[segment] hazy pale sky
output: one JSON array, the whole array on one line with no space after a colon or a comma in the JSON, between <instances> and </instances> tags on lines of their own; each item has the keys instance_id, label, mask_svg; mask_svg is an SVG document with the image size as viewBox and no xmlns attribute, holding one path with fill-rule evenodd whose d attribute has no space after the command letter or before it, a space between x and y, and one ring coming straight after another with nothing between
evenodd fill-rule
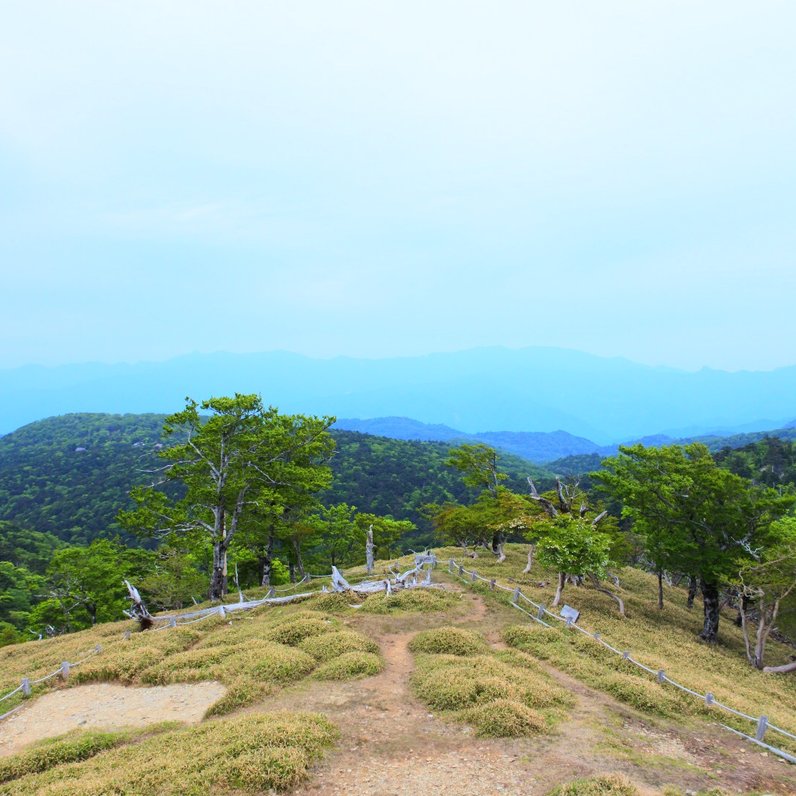
<instances>
[{"instance_id":1,"label":"hazy pale sky","mask_svg":"<svg viewBox=\"0 0 796 796\"><path fill-rule=\"evenodd\" d=\"M5 0L0 8L0 256L3 301L0 316L0 365L162 359L189 351L286 349L312 355L389 356L490 345L554 345L679 367L766 368L796 363L796 266L796 5L790 0L633 0L592 2L363 0L59 2Z\"/></svg>"}]
</instances>

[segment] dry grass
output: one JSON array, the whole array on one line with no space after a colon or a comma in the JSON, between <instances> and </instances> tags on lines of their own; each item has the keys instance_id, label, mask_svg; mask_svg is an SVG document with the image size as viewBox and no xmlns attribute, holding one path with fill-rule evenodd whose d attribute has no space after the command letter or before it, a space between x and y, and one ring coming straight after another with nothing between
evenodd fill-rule
<instances>
[{"instance_id":1,"label":"dry grass","mask_svg":"<svg viewBox=\"0 0 796 796\"><path fill-rule=\"evenodd\" d=\"M208 794L257 794L270 789L283 790L294 786L306 778L309 765L320 757L337 737L337 731L327 719L317 714L272 713L264 715L238 717L221 721L209 721L198 727L178 729L120 747L98 752L88 759L57 764L40 773L23 774L0 786L0 794L19 796L46 794L50 796L85 796L89 794L160 794L164 796L204 796Z\"/></svg>"},{"instance_id":2,"label":"dry grass","mask_svg":"<svg viewBox=\"0 0 796 796\"><path fill-rule=\"evenodd\" d=\"M588 587L567 586L563 601L581 611L580 626L599 633L616 648L629 650L634 657L654 670L663 669L669 677L700 693L711 692L717 700L753 716L766 714L772 723L796 733L796 678L764 674L747 664L740 630L733 625L734 611L723 614L718 645L706 645L695 638L702 625L701 603L698 599L692 611L687 610L685 589L665 586L665 610L656 609L657 583L655 577L630 567L620 571L621 595L625 602L628 616L622 620L612 599ZM674 717L693 715L717 717L716 709L710 711L697 699L666 685L660 686L652 676L626 662L591 639L563 628L547 630L529 620L521 630L507 630L506 642L546 660L575 677L649 713ZM507 545L507 560L500 565L488 551L481 551L477 560L465 559L464 566L509 587L519 585L529 598L549 605L555 589L555 574L536 565L529 575L522 575L528 547L524 545ZM785 662L794 648L770 641L768 657L771 664ZM752 724L722 712L721 720L748 732ZM461 549L448 547L438 553L441 563L453 557L462 562ZM772 735L783 748L795 749L785 738ZM486 595L492 594L486 584L478 584L474 589ZM494 591L494 598L508 600L511 594Z\"/></svg>"}]
</instances>

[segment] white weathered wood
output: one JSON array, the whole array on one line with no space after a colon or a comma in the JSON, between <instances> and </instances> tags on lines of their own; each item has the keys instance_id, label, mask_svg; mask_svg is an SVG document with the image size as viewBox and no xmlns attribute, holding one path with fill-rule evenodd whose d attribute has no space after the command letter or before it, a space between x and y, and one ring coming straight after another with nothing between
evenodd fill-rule
<instances>
[{"instance_id":1,"label":"white weathered wood","mask_svg":"<svg viewBox=\"0 0 796 796\"><path fill-rule=\"evenodd\" d=\"M373 525L370 524L367 532L366 551L366 569L368 574L372 573L374 565L374 552L373 529Z\"/></svg>"}]
</instances>

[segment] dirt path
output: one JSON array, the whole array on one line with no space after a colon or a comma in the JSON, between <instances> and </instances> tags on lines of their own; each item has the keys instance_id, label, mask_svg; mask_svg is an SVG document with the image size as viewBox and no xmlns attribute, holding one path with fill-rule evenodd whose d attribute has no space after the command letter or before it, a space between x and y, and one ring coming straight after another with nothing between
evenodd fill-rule
<instances>
[{"instance_id":1,"label":"dirt path","mask_svg":"<svg viewBox=\"0 0 796 796\"><path fill-rule=\"evenodd\" d=\"M341 728L342 736L337 748L314 771L310 781L293 792L293 796L356 792L358 796L399 796L443 792L448 796L477 796L502 793L541 796L559 783L610 771L623 772L635 782L642 796L655 796L667 785L694 792L723 784L733 792L747 792L755 788L763 792L788 793L788 788L771 777L771 762L731 739L721 738L726 754L720 753L713 730L698 734L682 726L650 721L603 693L598 692L543 663L545 669L576 696L577 704L570 718L559 726L555 734L531 739L476 739L472 728L439 719L411 694L409 683L414 661L407 644L429 619L419 616L412 624L419 628L391 634L388 624L369 634L380 644L386 665L382 674L363 680L341 683L311 683L268 700L259 710L308 710L324 712ZM469 612L454 622L479 630L498 649L505 647L500 640L500 626L513 618L508 614L499 620L478 595L465 592Z\"/></svg>"},{"instance_id":2,"label":"dirt path","mask_svg":"<svg viewBox=\"0 0 796 796\"><path fill-rule=\"evenodd\" d=\"M78 729L115 729L134 726L138 727L169 720L193 723L200 721L208 707L224 695L226 688L218 682L151 687L129 687L107 683L101 683L65 688L43 694L34 700L22 710L4 720L0 734L0 756L14 754L30 743Z\"/></svg>"}]
</instances>

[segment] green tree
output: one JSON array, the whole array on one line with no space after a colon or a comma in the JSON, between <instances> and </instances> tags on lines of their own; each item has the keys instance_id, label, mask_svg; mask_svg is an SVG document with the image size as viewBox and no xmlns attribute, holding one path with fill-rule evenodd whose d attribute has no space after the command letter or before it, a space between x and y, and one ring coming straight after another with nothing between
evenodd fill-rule
<instances>
[{"instance_id":1,"label":"green tree","mask_svg":"<svg viewBox=\"0 0 796 796\"><path fill-rule=\"evenodd\" d=\"M758 547L749 550L749 557L742 559L737 576L733 580L741 595L740 612L747 659L755 668L764 669L765 648L771 632L776 625L781 605L796 589L796 517L790 516L773 523L767 530L764 538L758 539ZM751 625L756 620L754 643L751 637ZM796 663L787 666L782 670L791 671L796 670Z\"/></svg>"},{"instance_id":2,"label":"green tree","mask_svg":"<svg viewBox=\"0 0 796 796\"><path fill-rule=\"evenodd\" d=\"M200 595L204 592L207 575L200 571L195 555L188 550L166 543L158 549L154 555L149 574L137 581L138 590L145 595L148 606L154 610L168 610L179 609L190 603L194 595Z\"/></svg>"},{"instance_id":3,"label":"green tree","mask_svg":"<svg viewBox=\"0 0 796 796\"><path fill-rule=\"evenodd\" d=\"M314 551L317 558L331 566L341 566L352 563L359 563L364 557L366 530L356 522L356 507L344 503L322 508L311 522L315 532L315 544Z\"/></svg>"},{"instance_id":4,"label":"green tree","mask_svg":"<svg viewBox=\"0 0 796 796\"><path fill-rule=\"evenodd\" d=\"M608 567L613 563L612 557L613 539L609 534L599 531L593 523L580 517L564 514L537 523L536 530L540 534L537 546L537 553L540 563L555 570L558 574L557 588L552 606L559 606L567 577L583 579L588 576L598 580L606 576ZM620 611L624 615L624 607L620 598L604 589L600 589L619 601Z\"/></svg>"},{"instance_id":5,"label":"green tree","mask_svg":"<svg viewBox=\"0 0 796 796\"><path fill-rule=\"evenodd\" d=\"M594 476L606 493L623 504L622 513L633 521L637 531L642 534L658 568L666 567L699 578L704 603L704 624L699 638L714 643L718 637L720 589L737 570L738 557L745 555L773 520L785 513L793 503L793 498L768 489L758 488L742 478L718 466L704 445L694 443L689 445L648 448L641 445L620 447L620 455L604 460L604 470Z\"/></svg>"},{"instance_id":6,"label":"green tree","mask_svg":"<svg viewBox=\"0 0 796 796\"><path fill-rule=\"evenodd\" d=\"M147 575L152 565L153 553L142 549L129 548L117 541L98 539L86 547L68 547L56 551L48 569L50 598L59 604L62 621L59 629L69 631L86 627L100 622L120 620L130 601L122 579L139 580Z\"/></svg>"},{"instance_id":7,"label":"green tree","mask_svg":"<svg viewBox=\"0 0 796 796\"><path fill-rule=\"evenodd\" d=\"M154 486L134 490L132 496L137 505L134 510L121 512L118 519L126 527L146 535L166 536L176 535L211 543L213 554L209 591L210 599L221 599L227 592L229 550L238 533L247 522L255 522L259 512L261 518L280 505L279 493L295 486L294 480L310 466L324 467L334 445L327 430L335 419L282 415L273 407L265 409L259 396L237 394L233 397L212 398L200 403L187 398L185 409L165 418L164 435L177 441L160 453L167 463L161 470L163 480L183 484L183 496L176 501Z\"/></svg>"}]
</instances>

